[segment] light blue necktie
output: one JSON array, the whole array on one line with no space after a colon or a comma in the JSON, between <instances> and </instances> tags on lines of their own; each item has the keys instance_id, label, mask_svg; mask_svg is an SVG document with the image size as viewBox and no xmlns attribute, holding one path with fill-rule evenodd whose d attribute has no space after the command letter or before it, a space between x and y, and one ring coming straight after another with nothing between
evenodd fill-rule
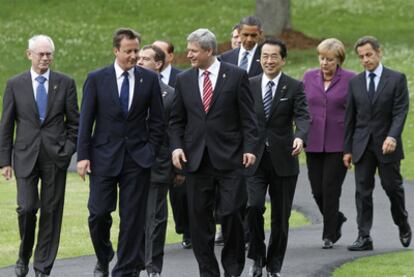
<instances>
[{"instance_id":1,"label":"light blue necktie","mask_svg":"<svg viewBox=\"0 0 414 277\"><path fill-rule=\"evenodd\" d=\"M243 56L240 62L239 67L247 71L248 65L248 58L249 52L247 51L245 52L244 52Z\"/></svg>"},{"instance_id":2,"label":"light blue necktie","mask_svg":"<svg viewBox=\"0 0 414 277\"><path fill-rule=\"evenodd\" d=\"M271 110L272 100L272 87L275 85L273 81L269 81L267 85L268 88L263 99L264 110L266 118L267 119L269 118L270 110Z\"/></svg>"},{"instance_id":3,"label":"light blue necktie","mask_svg":"<svg viewBox=\"0 0 414 277\"><path fill-rule=\"evenodd\" d=\"M42 124L45 119L47 104L47 93L44 84L47 79L43 76L39 76L34 79L39 83L37 87L36 94L36 101L38 109L39 114L39 118Z\"/></svg>"},{"instance_id":4,"label":"light blue necktie","mask_svg":"<svg viewBox=\"0 0 414 277\"><path fill-rule=\"evenodd\" d=\"M120 95L120 102L122 111L124 115L124 117L127 117L128 111L129 93L129 75L127 71L126 71L122 74L124 77L124 79L122 83Z\"/></svg>"}]
</instances>

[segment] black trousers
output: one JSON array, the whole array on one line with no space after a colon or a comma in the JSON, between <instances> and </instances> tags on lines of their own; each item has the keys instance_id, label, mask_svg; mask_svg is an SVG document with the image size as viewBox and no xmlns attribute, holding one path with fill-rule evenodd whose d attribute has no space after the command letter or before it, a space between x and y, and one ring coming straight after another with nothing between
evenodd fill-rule
<instances>
[{"instance_id":1,"label":"black trousers","mask_svg":"<svg viewBox=\"0 0 414 277\"><path fill-rule=\"evenodd\" d=\"M246 191L244 185L244 179L242 173L242 169L225 171L215 169L210 160L205 150L201 165L197 172L189 173L186 175L190 221L190 231L192 236L193 250L199 266L200 277L220 277L220 273L218 263L214 253L215 220L213 214L213 210L219 216L222 226L224 245L221 255L221 262L226 275L240 276L244 268L245 256L243 226L241 214L242 200ZM218 191L218 196L216 199L216 191Z\"/></svg>"},{"instance_id":2,"label":"black trousers","mask_svg":"<svg viewBox=\"0 0 414 277\"><path fill-rule=\"evenodd\" d=\"M19 257L23 262L28 263L32 254L34 244L36 224L37 219L36 214L40 208L40 216L37 241L34 257L34 269L45 274L49 275L52 269L57 254L59 243L61 229L67 171L57 167L42 150L33 171L28 177L22 178L16 178L17 184L17 209L19 229L21 241L19 251ZM40 195L38 186L39 180L41 180Z\"/></svg>"},{"instance_id":3,"label":"black trousers","mask_svg":"<svg viewBox=\"0 0 414 277\"><path fill-rule=\"evenodd\" d=\"M191 238L189 222L188 209L188 204L186 182L184 184L177 186L170 184L169 196L174 220L176 233L183 234L184 238L190 239Z\"/></svg>"},{"instance_id":4,"label":"black trousers","mask_svg":"<svg viewBox=\"0 0 414 277\"><path fill-rule=\"evenodd\" d=\"M247 178L248 200L248 208L247 219L249 224L250 240L249 250L247 256L251 259L256 260L261 259L265 262L268 272L280 272L281 270L288 242L289 222L296 185L298 175L290 176L278 176L273 168L269 153L265 151L260 162L258 169L254 176ZM269 243L266 256L266 251L264 227L263 217L266 193L269 189L271 204L271 230Z\"/></svg>"},{"instance_id":5,"label":"black trousers","mask_svg":"<svg viewBox=\"0 0 414 277\"><path fill-rule=\"evenodd\" d=\"M145 240L145 266L148 273L161 273L163 264L164 250L168 217L167 193L168 193L169 184L161 183L151 183L149 190L147 204Z\"/></svg>"},{"instance_id":6,"label":"black trousers","mask_svg":"<svg viewBox=\"0 0 414 277\"><path fill-rule=\"evenodd\" d=\"M374 176L377 168L383 189L384 189L391 203L391 212L394 223L400 227L404 227L407 223L408 214L405 208L405 200L402 176L400 173L400 161L388 163L383 163L379 161L375 154L371 149L367 149L359 162L355 164L356 195L357 220L359 236L369 236L373 220L373 204L372 195L375 184Z\"/></svg>"},{"instance_id":7,"label":"black trousers","mask_svg":"<svg viewBox=\"0 0 414 277\"><path fill-rule=\"evenodd\" d=\"M346 175L347 169L343 163L343 152L329 153L322 152L324 153L306 153L307 166L308 170L308 174L313 196L320 211L323 216L323 220L324 224L323 229L322 239L329 239L332 241L336 241L338 237L337 231L338 229L338 225L342 223L344 216L339 210L342 185Z\"/></svg>"},{"instance_id":8,"label":"black trousers","mask_svg":"<svg viewBox=\"0 0 414 277\"><path fill-rule=\"evenodd\" d=\"M122 172L117 176L113 177L90 175L90 191L88 204L89 214L89 228L92 241L97 258L100 263L108 263L113 252L113 248L110 239L110 231L112 224L112 220L111 213L116 210L118 191L119 184L119 206L120 226L118 238L117 258L117 262L112 271L112 277L125 276L131 276L136 269L141 270L145 268L144 254L145 248L145 222L147 198L149 186L150 170L139 167L132 159L127 152L123 164Z\"/></svg>"}]
</instances>

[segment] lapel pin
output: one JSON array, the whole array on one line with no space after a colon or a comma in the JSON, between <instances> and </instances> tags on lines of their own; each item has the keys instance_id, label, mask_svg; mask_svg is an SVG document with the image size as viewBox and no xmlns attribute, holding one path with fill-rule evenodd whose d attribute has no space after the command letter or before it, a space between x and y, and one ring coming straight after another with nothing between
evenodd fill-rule
<instances>
[{"instance_id":1,"label":"lapel pin","mask_svg":"<svg viewBox=\"0 0 414 277\"><path fill-rule=\"evenodd\" d=\"M141 83L143 83L143 79L141 77L140 82Z\"/></svg>"},{"instance_id":2,"label":"lapel pin","mask_svg":"<svg viewBox=\"0 0 414 277\"><path fill-rule=\"evenodd\" d=\"M224 72L222 76L224 78L226 78L226 74Z\"/></svg>"},{"instance_id":3,"label":"lapel pin","mask_svg":"<svg viewBox=\"0 0 414 277\"><path fill-rule=\"evenodd\" d=\"M165 91L162 92L162 97L165 97L167 94L167 92Z\"/></svg>"},{"instance_id":4,"label":"lapel pin","mask_svg":"<svg viewBox=\"0 0 414 277\"><path fill-rule=\"evenodd\" d=\"M58 86L56 85L54 85L53 89L56 90L57 90Z\"/></svg>"}]
</instances>

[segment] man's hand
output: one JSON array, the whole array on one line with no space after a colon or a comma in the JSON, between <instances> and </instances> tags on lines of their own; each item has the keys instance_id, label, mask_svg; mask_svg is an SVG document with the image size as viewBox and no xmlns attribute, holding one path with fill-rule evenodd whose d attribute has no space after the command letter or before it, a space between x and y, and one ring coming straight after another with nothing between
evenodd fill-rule
<instances>
[{"instance_id":1,"label":"man's hand","mask_svg":"<svg viewBox=\"0 0 414 277\"><path fill-rule=\"evenodd\" d=\"M187 162L187 160L183 150L181 149L175 149L172 153L172 162L174 166L178 169L182 170L182 162L185 163Z\"/></svg>"},{"instance_id":2,"label":"man's hand","mask_svg":"<svg viewBox=\"0 0 414 277\"><path fill-rule=\"evenodd\" d=\"M80 160L82 161L78 161L77 166L77 171L82 180L85 181L85 177L87 173L91 173L90 162L89 160Z\"/></svg>"},{"instance_id":3,"label":"man's hand","mask_svg":"<svg viewBox=\"0 0 414 277\"><path fill-rule=\"evenodd\" d=\"M344 165L346 168L351 169L352 167L352 154L348 153L347 153L343 155L343 161Z\"/></svg>"},{"instance_id":4,"label":"man's hand","mask_svg":"<svg viewBox=\"0 0 414 277\"><path fill-rule=\"evenodd\" d=\"M243 156L243 164L245 168L249 168L248 167L253 165L254 164L256 160L256 156L254 154L248 153L244 153Z\"/></svg>"},{"instance_id":5,"label":"man's hand","mask_svg":"<svg viewBox=\"0 0 414 277\"><path fill-rule=\"evenodd\" d=\"M302 152L303 148L303 140L299 138L295 138L293 142L293 144L292 149L293 149L291 154L292 156L296 156L300 154Z\"/></svg>"},{"instance_id":6,"label":"man's hand","mask_svg":"<svg viewBox=\"0 0 414 277\"><path fill-rule=\"evenodd\" d=\"M176 174L178 175L175 175L173 182L174 186L177 187L181 186L185 181L185 176L180 174Z\"/></svg>"},{"instance_id":7,"label":"man's hand","mask_svg":"<svg viewBox=\"0 0 414 277\"><path fill-rule=\"evenodd\" d=\"M396 148L397 144L395 139L391 137L387 137L384 141L382 147L382 151L384 155L386 154L390 154L394 152Z\"/></svg>"},{"instance_id":8,"label":"man's hand","mask_svg":"<svg viewBox=\"0 0 414 277\"><path fill-rule=\"evenodd\" d=\"M13 171L11 166L5 166L0 170L2 171L2 175L4 176L6 180L8 180L12 179L13 175Z\"/></svg>"}]
</instances>

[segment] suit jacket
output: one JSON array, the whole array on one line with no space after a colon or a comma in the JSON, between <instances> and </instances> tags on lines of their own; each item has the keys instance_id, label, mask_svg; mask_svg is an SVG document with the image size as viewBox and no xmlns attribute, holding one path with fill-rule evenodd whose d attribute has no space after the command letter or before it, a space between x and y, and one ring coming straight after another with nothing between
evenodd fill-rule
<instances>
[{"instance_id":1,"label":"suit jacket","mask_svg":"<svg viewBox=\"0 0 414 277\"><path fill-rule=\"evenodd\" d=\"M260 62L261 47L259 46L258 45L254 54L252 62L250 68L248 72L248 78L253 77L263 73L263 71ZM239 64L238 60L240 49L240 47L227 51L220 56L220 60L226 62L233 64L237 66Z\"/></svg>"},{"instance_id":2,"label":"suit jacket","mask_svg":"<svg viewBox=\"0 0 414 277\"><path fill-rule=\"evenodd\" d=\"M343 152L343 140L337 138L343 138L344 132L345 111L347 98L349 80L356 75L354 72L348 71L338 67L334 76L327 90L325 90L324 85L323 74L319 68L310 70L305 73L303 80L305 92L311 118L311 122L307 140L306 152Z\"/></svg>"},{"instance_id":3,"label":"suit jacket","mask_svg":"<svg viewBox=\"0 0 414 277\"><path fill-rule=\"evenodd\" d=\"M265 149L266 139L268 142L272 164L277 175L282 176L290 176L299 174L299 169L298 156L291 156L293 141L296 138L301 138L305 145L309 126L310 118L308 112L306 99L302 83L282 73L278 83L268 120L265 117L261 86L263 74L250 79L250 87L254 97L254 105L259 124L259 148L256 162L252 167L247 169L248 175L253 175L259 166L261 160Z\"/></svg>"},{"instance_id":4,"label":"suit jacket","mask_svg":"<svg viewBox=\"0 0 414 277\"><path fill-rule=\"evenodd\" d=\"M207 149L211 162L219 170L233 170L242 168L242 153L255 153L257 140L257 119L253 109L253 99L248 83L248 78L245 71L231 64L221 62L217 82L215 86L209 110L206 115L203 106L198 81L198 69L192 68L178 75L176 86L176 95L170 120L171 134L171 144L172 150L179 148L183 149L188 159L184 169L189 172L195 172L199 167L205 149Z\"/></svg>"},{"instance_id":5,"label":"suit jacket","mask_svg":"<svg viewBox=\"0 0 414 277\"><path fill-rule=\"evenodd\" d=\"M168 85L173 88L175 88L175 87L177 76L177 75L182 71L174 67L171 67L171 71L169 80Z\"/></svg>"},{"instance_id":6,"label":"suit jacket","mask_svg":"<svg viewBox=\"0 0 414 277\"><path fill-rule=\"evenodd\" d=\"M347 106L345 118L345 130L344 153L352 153L352 158L354 163L358 162L367 147L369 140L372 145L378 159L383 163L399 161L404 158L401 136L408 111L409 105L409 99L406 76L403 74L384 67L372 104L368 96L366 83L365 72L360 73L350 81L349 86ZM384 155L382 152L382 144L387 136L395 138L397 142L396 150L393 153Z\"/></svg>"},{"instance_id":7,"label":"suit jacket","mask_svg":"<svg viewBox=\"0 0 414 277\"><path fill-rule=\"evenodd\" d=\"M16 76L10 79L7 83L3 98L3 106L2 117L0 125L0 167L11 165L12 155L13 149L13 166L17 177L26 177L32 172L37 160L41 146L60 169L65 169L68 167L71 158L76 149L76 139L77 135L79 114L77 101L76 86L74 80L58 72L50 71L46 117L43 123L40 122L38 110L34 95L31 75L30 71ZM14 128L16 125L16 131L14 144L13 148Z\"/></svg>"},{"instance_id":8,"label":"suit jacket","mask_svg":"<svg viewBox=\"0 0 414 277\"><path fill-rule=\"evenodd\" d=\"M92 174L103 176L118 176L122 169L125 152L127 151L135 162L142 168L148 168L153 165L164 135L164 114L158 75L153 72L140 67L135 68L135 79L134 96L126 119L121 111L114 64L88 74L84 85L80 119L78 142L78 160L90 160Z\"/></svg>"},{"instance_id":9,"label":"suit jacket","mask_svg":"<svg viewBox=\"0 0 414 277\"><path fill-rule=\"evenodd\" d=\"M165 135L159 152L156 158L156 161L153 166L151 170L151 182L162 183L171 183L173 178L174 172L171 156L170 146L168 132L169 134L169 129L168 124L172 107L174 97L175 93L174 88L167 85L160 81L161 92L164 108L164 112L165 124L167 131Z\"/></svg>"}]
</instances>

